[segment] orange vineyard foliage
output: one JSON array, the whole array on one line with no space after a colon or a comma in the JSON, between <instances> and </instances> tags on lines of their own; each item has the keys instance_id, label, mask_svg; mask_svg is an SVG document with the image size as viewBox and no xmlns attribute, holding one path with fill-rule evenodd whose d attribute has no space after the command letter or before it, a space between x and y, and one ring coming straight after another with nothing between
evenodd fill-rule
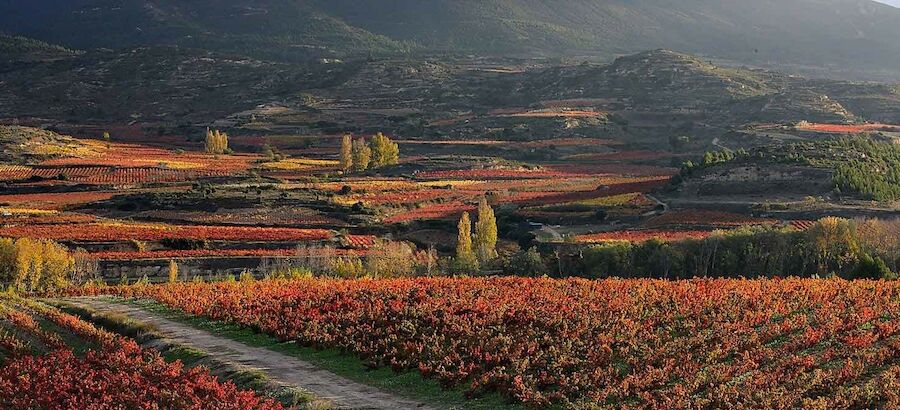
<instances>
[{"instance_id":1,"label":"orange vineyard foliage","mask_svg":"<svg viewBox=\"0 0 900 410\"><path fill-rule=\"evenodd\" d=\"M900 131L900 125L882 124L878 123L872 124L858 124L854 125L840 124L830 124L808 123L797 127L798 129L818 132L844 134L853 134L867 132L876 132L880 131L895 132Z\"/></svg>"},{"instance_id":2,"label":"orange vineyard foliage","mask_svg":"<svg viewBox=\"0 0 900 410\"><path fill-rule=\"evenodd\" d=\"M338 281L334 280L268 281L252 283L181 284L109 288L83 292L150 298L194 315L246 325L286 341L293 340L303 345L351 351L372 366L389 366L399 370L415 370L448 386L466 386L470 396L495 391L537 409L551 405L622 408L897 408L900 383L900 338L900 284L893 282L826 280L695 280L674 282L654 280L572 280L500 278L494 279L423 279Z\"/></svg>"}]
</instances>

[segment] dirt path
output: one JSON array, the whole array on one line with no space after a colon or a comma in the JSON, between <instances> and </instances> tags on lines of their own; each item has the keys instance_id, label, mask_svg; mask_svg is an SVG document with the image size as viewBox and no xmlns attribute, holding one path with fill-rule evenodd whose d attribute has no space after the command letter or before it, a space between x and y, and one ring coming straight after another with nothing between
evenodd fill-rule
<instances>
[{"instance_id":1,"label":"dirt path","mask_svg":"<svg viewBox=\"0 0 900 410\"><path fill-rule=\"evenodd\" d=\"M91 308L101 312L118 313L138 321L152 325L163 335L180 344L201 350L219 361L235 363L265 372L269 378L274 381L301 388L318 397L329 401L340 408L363 409L432 409L428 405L414 400L397 397L387 392L349 380L319 368L312 364L303 360L264 348L249 346L240 342L217 336L213 334L160 316L131 305L108 302L94 298L72 298L65 301Z\"/></svg>"}]
</instances>

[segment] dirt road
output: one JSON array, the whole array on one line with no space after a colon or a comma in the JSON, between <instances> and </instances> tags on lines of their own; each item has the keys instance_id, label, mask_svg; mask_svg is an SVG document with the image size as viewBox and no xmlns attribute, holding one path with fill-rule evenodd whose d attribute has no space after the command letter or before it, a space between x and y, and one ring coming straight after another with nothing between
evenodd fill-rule
<instances>
[{"instance_id":1,"label":"dirt road","mask_svg":"<svg viewBox=\"0 0 900 410\"><path fill-rule=\"evenodd\" d=\"M307 391L319 398L328 400L339 408L364 409L432 409L428 405L414 400L402 398L381 390L352 381L318 368L313 364L300 359L264 348L249 346L243 343L216 335L163 317L135 306L110 302L94 298L65 299L67 302L91 308L100 312L115 313L127 316L134 320L152 325L164 336L182 345L202 350L215 359L224 362L234 363L264 372L273 381L297 387Z\"/></svg>"}]
</instances>

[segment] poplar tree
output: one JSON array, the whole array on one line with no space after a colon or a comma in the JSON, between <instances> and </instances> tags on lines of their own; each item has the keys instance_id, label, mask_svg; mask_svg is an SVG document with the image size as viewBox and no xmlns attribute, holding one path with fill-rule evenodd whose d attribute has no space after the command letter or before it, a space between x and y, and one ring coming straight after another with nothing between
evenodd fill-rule
<instances>
[{"instance_id":1,"label":"poplar tree","mask_svg":"<svg viewBox=\"0 0 900 410\"><path fill-rule=\"evenodd\" d=\"M352 169L353 165L353 147L352 138L350 134L344 134L340 151L340 162L341 168L344 172L348 172Z\"/></svg>"},{"instance_id":2,"label":"poplar tree","mask_svg":"<svg viewBox=\"0 0 900 410\"><path fill-rule=\"evenodd\" d=\"M362 137L352 143L352 170L356 172L364 172L368 167L370 163L372 153L364 138Z\"/></svg>"},{"instance_id":3,"label":"poplar tree","mask_svg":"<svg viewBox=\"0 0 900 410\"><path fill-rule=\"evenodd\" d=\"M228 137L226 133L221 132L218 130L212 131L208 127L205 140L205 149L207 153L214 154L224 154L228 149Z\"/></svg>"},{"instance_id":4,"label":"poplar tree","mask_svg":"<svg viewBox=\"0 0 900 410\"><path fill-rule=\"evenodd\" d=\"M478 261L473 250L472 236L471 232L472 226L468 212L464 212L461 217L458 224L458 236L456 252L456 264L459 270L470 272L478 270Z\"/></svg>"},{"instance_id":5,"label":"poplar tree","mask_svg":"<svg viewBox=\"0 0 900 410\"><path fill-rule=\"evenodd\" d=\"M486 197L482 197L478 206L478 220L475 225L474 248L477 254L479 261L483 263L495 258L497 256L496 247L498 239L497 223L493 209L488 203Z\"/></svg>"}]
</instances>

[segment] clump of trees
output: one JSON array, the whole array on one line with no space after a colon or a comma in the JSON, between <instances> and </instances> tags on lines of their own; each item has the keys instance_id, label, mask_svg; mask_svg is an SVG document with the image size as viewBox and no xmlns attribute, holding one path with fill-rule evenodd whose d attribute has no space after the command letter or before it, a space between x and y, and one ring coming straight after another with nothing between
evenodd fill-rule
<instances>
[{"instance_id":1,"label":"clump of trees","mask_svg":"<svg viewBox=\"0 0 900 410\"><path fill-rule=\"evenodd\" d=\"M789 228L763 227L746 227L731 231L718 232L706 239L671 242L653 240L642 243L614 242L594 246L559 262L560 269L556 273L563 276L578 276L591 278L629 277L680 279L699 277L763 278L768 277L822 277L837 276L847 279L894 279L900 263L900 221L866 220L851 220L829 217L820 220L805 232Z\"/></svg>"},{"instance_id":2,"label":"clump of trees","mask_svg":"<svg viewBox=\"0 0 900 410\"><path fill-rule=\"evenodd\" d=\"M392 165L396 165L399 161L399 146L388 137L379 132L368 142L362 137L354 141L350 135L343 136L340 152L340 163L341 167L344 172L363 172L370 169L375 169Z\"/></svg>"},{"instance_id":3,"label":"clump of trees","mask_svg":"<svg viewBox=\"0 0 900 410\"><path fill-rule=\"evenodd\" d=\"M834 142L836 152L848 153L852 154L849 158L836 164L832 180L835 189L841 192L853 193L863 199L888 202L900 200L900 147L892 144L877 142L861 138L845 139Z\"/></svg>"},{"instance_id":4,"label":"clump of trees","mask_svg":"<svg viewBox=\"0 0 900 410\"><path fill-rule=\"evenodd\" d=\"M498 255L496 250L498 238L497 222L493 208L489 204L486 198L482 197L479 203L477 212L478 218L474 226L474 236L472 230L472 223L468 212L464 212L458 223L458 238L453 270L460 273L474 273L481 267L495 260Z\"/></svg>"},{"instance_id":5,"label":"clump of trees","mask_svg":"<svg viewBox=\"0 0 900 410\"><path fill-rule=\"evenodd\" d=\"M223 154L231 152L228 145L228 135L225 133L218 130L211 130L207 128L205 140L205 151L210 154Z\"/></svg>"},{"instance_id":6,"label":"clump of trees","mask_svg":"<svg viewBox=\"0 0 900 410\"><path fill-rule=\"evenodd\" d=\"M24 238L14 240L6 238L0 238L0 281L8 283L17 290L28 292L38 292L49 291L67 286L70 279L76 271L76 260L69 252L67 248L53 241Z\"/></svg>"}]
</instances>

